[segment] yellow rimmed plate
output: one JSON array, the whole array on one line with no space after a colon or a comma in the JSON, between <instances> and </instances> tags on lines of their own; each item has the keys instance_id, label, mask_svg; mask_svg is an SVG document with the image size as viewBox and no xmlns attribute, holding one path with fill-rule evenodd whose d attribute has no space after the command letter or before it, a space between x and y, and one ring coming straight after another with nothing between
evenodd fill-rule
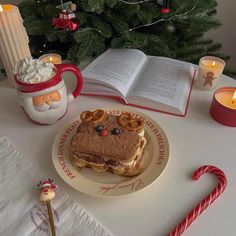
<instances>
[{"instance_id":1,"label":"yellow rimmed plate","mask_svg":"<svg viewBox=\"0 0 236 236\"><path fill-rule=\"evenodd\" d=\"M147 144L144 150L143 163L144 170L138 176L132 177L120 177L108 172L102 173L96 172L89 168L82 168L79 170L72 166L70 159L70 146L69 144L71 139L76 133L77 128L81 121L80 118L80 114L65 125L58 133L54 141L52 151L52 158L53 164L58 174L65 182L74 188L82 192L93 196L102 197L115 197L132 194L145 189L160 177L166 168L170 157L170 146L166 135L160 125L148 116L138 111L128 108L118 107L112 108L101 108L110 114L119 115L123 112L128 112L135 116L144 120L145 124L145 136L147 140Z\"/></svg>"}]
</instances>

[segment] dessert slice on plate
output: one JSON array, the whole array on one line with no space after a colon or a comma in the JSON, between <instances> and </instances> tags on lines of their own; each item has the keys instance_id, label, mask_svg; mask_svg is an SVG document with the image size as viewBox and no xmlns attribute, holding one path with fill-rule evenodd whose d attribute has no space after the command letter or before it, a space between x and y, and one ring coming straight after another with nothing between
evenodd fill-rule
<instances>
[{"instance_id":1,"label":"dessert slice on plate","mask_svg":"<svg viewBox=\"0 0 236 236\"><path fill-rule=\"evenodd\" d=\"M71 152L72 153L71 158L72 165L79 168L85 167L89 167L98 172L103 172L108 171L121 176L134 176L139 174L142 170L141 162L143 154L144 148L147 142L144 136L145 131L144 128L144 122L137 118L132 117L132 115L128 113L123 113L119 116L112 115L105 113L105 111L99 109L95 111L84 111L80 116L82 122L77 129L77 133L72 138L70 142Z\"/></svg>"}]
</instances>

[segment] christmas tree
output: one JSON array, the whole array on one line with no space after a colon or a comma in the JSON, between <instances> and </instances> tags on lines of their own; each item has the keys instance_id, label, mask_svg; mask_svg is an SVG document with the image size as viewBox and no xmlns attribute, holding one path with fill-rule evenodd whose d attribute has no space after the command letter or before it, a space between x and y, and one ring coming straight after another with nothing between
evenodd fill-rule
<instances>
[{"instance_id":1,"label":"christmas tree","mask_svg":"<svg viewBox=\"0 0 236 236\"><path fill-rule=\"evenodd\" d=\"M199 59L203 56L208 55L217 56L227 61L230 57L220 52L221 44L210 39L204 37L205 32L220 26L221 24L216 17L216 12L217 4L215 0L148 0L79 0L63 4L62 0L23 0L20 4L20 10L24 20L24 24L30 37L30 45L33 56L37 57L51 51L57 52L72 62L77 64L90 57L98 56L108 48L136 48L141 50L148 55L163 56L169 57L198 64ZM68 6L76 4L77 9L73 8L75 18L79 21L79 25L76 29L55 27L52 23L52 18L57 18L64 11L68 10ZM236 74L228 69L227 74L234 77Z\"/></svg>"}]
</instances>

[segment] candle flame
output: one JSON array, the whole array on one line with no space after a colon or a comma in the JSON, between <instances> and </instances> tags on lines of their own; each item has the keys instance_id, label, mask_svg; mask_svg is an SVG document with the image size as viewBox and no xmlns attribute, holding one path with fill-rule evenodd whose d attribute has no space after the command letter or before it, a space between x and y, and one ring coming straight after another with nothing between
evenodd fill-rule
<instances>
[{"instance_id":1,"label":"candle flame","mask_svg":"<svg viewBox=\"0 0 236 236\"><path fill-rule=\"evenodd\" d=\"M232 100L232 104L234 104L236 101L236 92L235 90Z\"/></svg>"},{"instance_id":2,"label":"candle flame","mask_svg":"<svg viewBox=\"0 0 236 236\"><path fill-rule=\"evenodd\" d=\"M49 59L51 63L53 60L53 58L51 57Z\"/></svg>"},{"instance_id":3,"label":"candle flame","mask_svg":"<svg viewBox=\"0 0 236 236\"><path fill-rule=\"evenodd\" d=\"M213 68L216 64L216 62L214 60L212 63Z\"/></svg>"},{"instance_id":4,"label":"candle flame","mask_svg":"<svg viewBox=\"0 0 236 236\"><path fill-rule=\"evenodd\" d=\"M0 12L3 12L3 8L1 4L0 5Z\"/></svg>"}]
</instances>

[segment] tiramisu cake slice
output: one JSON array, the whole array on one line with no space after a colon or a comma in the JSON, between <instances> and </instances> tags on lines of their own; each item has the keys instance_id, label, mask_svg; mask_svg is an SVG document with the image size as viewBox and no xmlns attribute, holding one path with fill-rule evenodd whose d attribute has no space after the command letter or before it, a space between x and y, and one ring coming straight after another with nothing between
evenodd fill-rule
<instances>
[{"instance_id":1,"label":"tiramisu cake slice","mask_svg":"<svg viewBox=\"0 0 236 236\"><path fill-rule=\"evenodd\" d=\"M98 172L103 172L108 171L120 176L132 176L137 175L142 171L142 167L140 164L143 155L143 151L146 144L146 139L144 136L144 123L141 119L134 118L128 113L124 113L119 116L110 115L101 110L97 110L93 112L87 110L81 114L81 124L77 127L77 132L71 140L70 144L72 153L71 158L72 164L76 167L89 167Z\"/></svg>"}]
</instances>

